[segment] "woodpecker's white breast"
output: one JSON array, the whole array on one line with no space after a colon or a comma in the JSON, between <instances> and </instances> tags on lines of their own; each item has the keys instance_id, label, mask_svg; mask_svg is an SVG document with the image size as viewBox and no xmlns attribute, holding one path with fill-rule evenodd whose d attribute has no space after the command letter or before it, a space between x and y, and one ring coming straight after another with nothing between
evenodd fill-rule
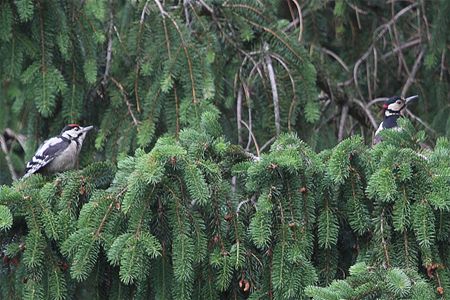
<instances>
[{"instance_id":1,"label":"woodpecker's white breast","mask_svg":"<svg viewBox=\"0 0 450 300\"><path fill-rule=\"evenodd\" d=\"M76 141L71 141L68 147L52 160L46 167L46 171L51 173L56 172L60 172L72 169L76 166L77 160L78 155L81 147L78 147Z\"/></svg>"}]
</instances>

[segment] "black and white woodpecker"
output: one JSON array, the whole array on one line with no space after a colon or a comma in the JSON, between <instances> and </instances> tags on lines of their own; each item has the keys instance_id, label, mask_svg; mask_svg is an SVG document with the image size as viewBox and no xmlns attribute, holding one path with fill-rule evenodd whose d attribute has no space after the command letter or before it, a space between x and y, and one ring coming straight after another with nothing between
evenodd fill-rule
<instances>
[{"instance_id":1,"label":"black and white woodpecker","mask_svg":"<svg viewBox=\"0 0 450 300\"><path fill-rule=\"evenodd\" d=\"M41 145L32 158L27 164L23 178L25 178L35 173L43 173L50 174L64 171L75 168L82 145L88 131L94 127L92 126L82 127L77 124L69 124L63 128L60 134L47 140Z\"/></svg>"},{"instance_id":2,"label":"black and white woodpecker","mask_svg":"<svg viewBox=\"0 0 450 300\"><path fill-rule=\"evenodd\" d=\"M400 116L402 112L406 107L408 105L418 98L418 95L414 95L405 99L405 98L398 96L394 96L385 101L383 105L384 113L384 118L375 133L375 138L374 136L373 144L377 144L382 141L381 135L380 137L379 132L385 129L389 129L400 130L397 121Z\"/></svg>"}]
</instances>

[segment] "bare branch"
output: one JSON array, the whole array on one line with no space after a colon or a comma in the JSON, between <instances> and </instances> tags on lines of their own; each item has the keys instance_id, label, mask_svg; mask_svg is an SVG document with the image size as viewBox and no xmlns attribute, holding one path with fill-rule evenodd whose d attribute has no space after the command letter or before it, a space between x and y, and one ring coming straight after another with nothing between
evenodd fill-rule
<instances>
[{"instance_id":1,"label":"bare branch","mask_svg":"<svg viewBox=\"0 0 450 300\"><path fill-rule=\"evenodd\" d=\"M288 66L287 65L280 56L276 54L272 54L271 57L272 57L280 63L286 71L290 79L291 83L293 96L288 115L288 130L291 131L291 122L292 116L297 100L297 96L295 84L295 81Z\"/></svg>"},{"instance_id":2,"label":"bare branch","mask_svg":"<svg viewBox=\"0 0 450 300\"><path fill-rule=\"evenodd\" d=\"M18 178L18 176L14 169L14 168L7 145L4 137L3 134L0 134L0 146L4 154L5 158L11 177L13 181L16 181Z\"/></svg>"},{"instance_id":3,"label":"bare branch","mask_svg":"<svg viewBox=\"0 0 450 300\"><path fill-rule=\"evenodd\" d=\"M302 38L303 30L303 20L302 11L300 6L297 0L292 0L296 6L298 13L299 27L299 31L298 42L301 42Z\"/></svg>"},{"instance_id":4,"label":"bare branch","mask_svg":"<svg viewBox=\"0 0 450 300\"><path fill-rule=\"evenodd\" d=\"M353 70L353 81L354 79L356 89L359 94L361 98L365 98L361 96L363 95L359 89L357 77L358 69L362 62L364 62L372 51L375 46L375 44L379 39L383 37L385 33L389 30L390 26L396 22L398 18L399 18L410 10L414 8L418 5L418 3L414 3L406 7L401 10L396 14L393 17L390 21L378 27L378 28L374 31L379 33L375 36L375 37L371 45L367 50L358 60L355 64Z\"/></svg>"},{"instance_id":5,"label":"bare branch","mask_svg":"<svg viewBox=\"0 0 450 300\"><path fill-rule=\"evenodd\" d=\"M246 127L250 134L252 138L255 145L256 150L258 158L259 156L260 158L260 152L258 144L254 135L249 126L245 121L241 120L241 123Z\"/></svg>"},{"instance_id":6,"label":"bare branch","mask_svg":"<svg viewBox=\"0 0 450 300\"><path fill-rule=\"evenodd\" d=\"M197 0L208 12L212 14L213 13L213 9L207 4L203 1L205 0Z\"/></svg>"},{"instance_id":7,"label":"bare branch","mask_svg":"<svg viewBox=\"0 0 450 300\"><path fill-rule=\"evenodd\" d=\"M7 127L4 131L5 138L6 137L11 137L17 141L23 149L25 149L27 137L25 135L16 133L12 129L8 128Z\"/></svg>"},{"instance_id":8,"label":"bare branch","mask_svg":"<svg viewBox=\"0 0 450 300\"><path fill-rule=\"evenodd\" d=\"M274 104L274 113L275 121L276 135L278 136L281 132L281 128L280 111L278 94L275 75L274 68L273 70L272 60L269 54L267 54L265 58L267 67L268 69L269 80L271 85L273 104ZM265 45L266 50L268 50L268 45L266 42Z\"/></svg>"},{"instance_id":9,"label":"bare branch","mask_svg":"<svg viewBox=\"0 0 450 300\"><path fill-rule=\"evenodd\" d=\"M326 54L327 54L333 58L348 72L350 72L350 70L346 63L335 53L332 51L326 48L317 46L315 45L311 45L312 48L315 48L320 51Z\"/></svg>"},{"instance_id":10,"label":"bare branch","mask_svg":"<svg viewBox=\"0 0 450 300\"><path fill-rule=\"evenodd\" d=\"M378 53L375 47L373 50L374 60L374 64L373 81L373 93L376 93L377 87L377 80L378 60Z\"/></svg>"},{"instance_id":11,"label":"bare branch","mask_svg":"<svg viewBox=\"0 0 450 300\"><path fill-rule=\"evenodd\" d=\"M362 108L374 129L375 129L378 127L376 122L371 112L365 104L360 100L356 99L352 99L352 101L356 103Z\"/></svg>"},{"instance_id":12,"label":"bare branch","mask_svg":"<svg viewBox=\"0 0 450 300\"><path fill-rule=\"evenodd\" d=\"M276 137L275 136L273 137L266 142L261 148L260 151L265 151L263 150L276 140Z\"/></svg>"},{"instance_id":13,"label":"bare branch","mask_svg":"<svg viewBox=\"0 0 450 300\"><path fill-rule=\"evenodd\" d=\"M389 99L386 97L378 97L380 98L376 98L372 100L367 104L367 108L368 108L374 104L376 103L383 102Z\"/></svg>"},{"instance_id":14,"label":"bare branch","mask_svg":"<svg viewBox=\"0 0 450 300\"><path fill-rule=\"evenodd\" d=\"M339 142L343 140L344 135L345 125L347 120L349 108L348 105L344 105L342 108L340 121L338 135L338 140Z\"/></svg>"},{"instance_id":15,"label":"bare branch","mask_svg":"<svg viewBox=\"0 0 450 300\"><path fill-rule=\"evenodd\" d=\"M401 94L402 97L406 97L405 96L408 90L414 81L418 70L419 69L422 62L422 59L424 55L426 49L422 48L414 64L411 72L404 86L403 87Z\"/></svg>"},{"instance_id":16,"label":"bare branch","mask_svg":"<svg viewBox=\"0 0 450 300\"><path fill-rule=\"evenodd\" d=\"M424 126L429 132L436 136L437 134L437 132L427 123L420 118L418 117L414 114L408 109L405 109L405 111L411 118L412 119L418 122Z\"/></svg>"},{"instance_id":17,"label":"bare branch","mask_svg":"<svg viewBox=\"0 0 450 300\"><path fill-rule=\"evenodd\" d=\"M248 203L252 204L253 206L255 205L256 195L253 195L251 198L240 202L237 207L236 212L237 216L239 214L240 210L240 208L244 205Z\"/></svg>"},{"instance_id":18,"label":"bare branch","mask_svg":"<svg viewBox=\"0 0 450 300\"><path fill-rule=\"evenodd\" d=\"M400 51L417 45L421 43L421 39L419 38L412 40L403 44L399 45L392 50L382 55L381 59L384 60Z\"/></svg>"},{"instance_id":19,"label":"bare branch","mask_svg":"<svg viewBox=\"0 0 450 300\"><path fill-rule=\"evenodd\" d=\"M238 139L238 144L242 144L243 140L242 139L242 128L241 124L242 118L242 103L243 93L243 89L241 86L238 90L237 99L237 121Z\"/></svg>"}]
</instances>

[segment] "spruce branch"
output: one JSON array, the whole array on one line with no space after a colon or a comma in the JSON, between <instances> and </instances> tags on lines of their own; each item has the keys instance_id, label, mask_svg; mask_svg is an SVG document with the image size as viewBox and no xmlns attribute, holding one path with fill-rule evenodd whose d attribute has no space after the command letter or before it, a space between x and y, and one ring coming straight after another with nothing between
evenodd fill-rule
<instances>
[{"instance_id":1,"label":"spruce branch","mask_svg":"<svg viewBox=\"0 0 450 300\"><path fill-rule=\"evenodd\" d=\"M192 102L193 104L197 104L198 100L196 94L196 88L197 88L194 77L194 72L193 67L192 58L189 52L187 44L185 40L182 32L178 24L170 14L165 11L162 5L159 0L154 0L160 12L163 19L167 17L172 23L174 26L179 35L181 41L181 45L184 51L187 60L189 72L189 77L191 82Z\"/></svg>"}]
</instances>

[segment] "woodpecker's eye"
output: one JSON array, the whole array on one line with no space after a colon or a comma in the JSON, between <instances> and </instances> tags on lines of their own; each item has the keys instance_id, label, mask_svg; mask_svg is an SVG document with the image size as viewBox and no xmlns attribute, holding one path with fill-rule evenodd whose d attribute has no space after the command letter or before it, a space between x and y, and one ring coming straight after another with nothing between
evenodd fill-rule
<instances>
[{"instance_id":1,"label":"woodpecker's eye","mask_svg":"<svg viewBox=\"0 0 450 300\"><path fill-rule=\"evenodd\" d=\"M79 127L75 127L74 130L77 131L79 130Z\"/></svg>"},{"instance_id":2,"label":"woodpecker's eye","mask_svg":"<svg viewBox=\"0 0 450 300\"><path fill-rule=\"evenodd\" d=\"M402 103L402 100L397 100L396 103L400 105L402 105L403 101Z\"/></svg>"}]
</instances>

